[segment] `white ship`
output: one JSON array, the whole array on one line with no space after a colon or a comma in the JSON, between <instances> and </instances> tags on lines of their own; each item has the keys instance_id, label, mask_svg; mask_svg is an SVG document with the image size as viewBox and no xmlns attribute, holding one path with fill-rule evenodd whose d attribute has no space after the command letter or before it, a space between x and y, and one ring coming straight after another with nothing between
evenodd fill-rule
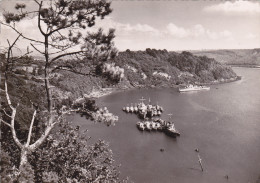
<instances>
[{"instance_id":1,"label":"white ship","mask_svg":"<svg viewBox=\"0 0 260 183\"><path fill-rule=\"evenodd\" d=\"M206 90L210 90L210 87L204 86L200 86L189 84L189 85L183 88L179 88L179 92L184 92L193 91Z\"/></svg>"}]
</instances>

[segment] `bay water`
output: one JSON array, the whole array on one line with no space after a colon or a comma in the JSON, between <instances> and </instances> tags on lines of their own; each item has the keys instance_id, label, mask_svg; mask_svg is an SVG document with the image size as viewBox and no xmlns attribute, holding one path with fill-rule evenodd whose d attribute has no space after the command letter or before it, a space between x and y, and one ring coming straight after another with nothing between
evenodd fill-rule
<instances>
[{"instance_id":1,"label":"bay water","mask_svg":"<svg viewBox=\"0 0 260 183\"><path fill-rule=\"evenodd\" d=\"M99 139L103 139L108 142L113 152L115 161L120 167L121 177L129 176L131 180L138 183L209 183L229 182L238 183L255 183L260 175L260 69L254 68L238 68L233 68L236 73L243 78L238 81L224 84L212 85L210 91L200 91L196 92L180 93L175 89L170 88L152 89L139 89L126 91L112 94L101 98L97 101L100 106L108 107L109 111L120 117L115 126L109 127L101 123L94 123L76 114L69 118L76 124L80 125L82 129L88 129L88 134L93 142ZM176 128L180 131L181 136L176 139L168 136L161 132L155 132L139 131L135 125L139 120L135 114L128 114L122 111L122 107L139 102L141 97L145 98L147 104L149 97L154 105L157 101L164 109L161 119L168 119L168 114L173 114L172 119L175 123ZM194 149L199 149L199 152L204 170L202 173L198 160L197 152Z\"/></svg>"}]
</instances>

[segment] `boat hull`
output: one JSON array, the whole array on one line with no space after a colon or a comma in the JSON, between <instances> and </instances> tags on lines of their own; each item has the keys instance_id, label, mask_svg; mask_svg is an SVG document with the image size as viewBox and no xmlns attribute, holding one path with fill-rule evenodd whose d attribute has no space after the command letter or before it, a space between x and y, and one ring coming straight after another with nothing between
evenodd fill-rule
<instances>
[{"instance_id":1,"label":"boat hull","mask_svg":"<svg viewBox=\"0 0 260 183\"><path fill-rule=\"evenodd\" d=\"M197 91L206 90L210 90L210 87L202 87L198 88L179 88L179 92L184 92Z\"/></svg>"},{"instance_id":2,"label":"boat hull","mask_svg":"<svg viewBox=\"0 0 260 183\"><path fill-rule=\"evenodd\" d=\"M172 131L167 129L164 131L166 135L173 137L181 136L179 135L181 134L177 131Z\"/></svg>"}]
</instances>

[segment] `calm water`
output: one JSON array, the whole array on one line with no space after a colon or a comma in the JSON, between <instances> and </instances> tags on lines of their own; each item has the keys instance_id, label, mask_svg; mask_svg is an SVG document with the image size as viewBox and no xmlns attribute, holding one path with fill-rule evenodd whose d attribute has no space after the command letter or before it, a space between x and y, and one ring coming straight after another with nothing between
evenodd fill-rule
<instances>
[{"instance_id":1,"label":"calm water","mask_svg":"<svg viewBox=\"0 0 260 183\"><path fill-rule=\"evenodd\" d=\"M119 122L113 127L108 127L103 124L90 122L76 115L73 117L73 121L85 128L89 129L89 135L94 139L105 139L109 144L114 153L114 157L117 164L121 164L120 168L122 177L129 176L132 181L139 183L157 183L161 182L192 183L216 183L223 182L244 183L251 182L255 183L260 173L260 69L244 68L234 68L235 72L243 77L241 81L211 86L211 91L204 91L188 93L178 93L176 89L145 89L123 92L110 95L102 98L98 101L100 105L108 107L110 111L119 116ZM167 136L163 133L159 132L140 132L136 127L136 123L139 119L133 114L126 114L120 109L127 104L138 102L143 95L147 100L150 96L152 102L157 102L165 108L162 119L168 119L167 113L172 113L176 127L181 133L180 138L175 139ZM196 153L193 149L200 148L200 154L205 171L201 172ZM162 147L166 150L163 152L159 151ZM229 175L228 181L224 176Z\"/></svg>"}]
</instances>

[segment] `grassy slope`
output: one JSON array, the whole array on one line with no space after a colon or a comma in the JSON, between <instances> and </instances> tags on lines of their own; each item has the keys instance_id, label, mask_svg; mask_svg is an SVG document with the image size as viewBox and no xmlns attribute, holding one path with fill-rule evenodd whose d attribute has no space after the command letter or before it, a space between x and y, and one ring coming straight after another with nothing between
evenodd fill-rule
<instances>
[{"instance_id":1,"label":"grassy slope","mask_svg":"<svg viewBox=\"0 0 260 183\"><path fill-rule=\"evenodd\" d=\"M194 55L201 56L206 56L210 58L214 58L217 61L221 63L233 65L260 65L260 50L259 48L257 49L248 49L228 50L218 50L198 51L191 51Z\"/></svg>"}]
</instances>

